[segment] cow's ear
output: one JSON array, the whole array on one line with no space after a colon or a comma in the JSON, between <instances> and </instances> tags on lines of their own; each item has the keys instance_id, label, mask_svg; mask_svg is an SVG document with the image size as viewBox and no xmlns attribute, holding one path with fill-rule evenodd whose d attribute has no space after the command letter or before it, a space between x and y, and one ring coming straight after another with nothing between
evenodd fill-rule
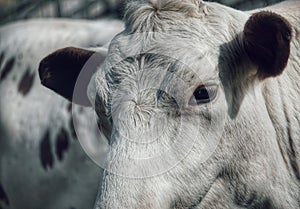
<instances>
[{"instance_id":1,"label":"cow's ear","mask_svg":"<svg viewBox=\"0 0 300 209\"><path fill-rule=\"evenodd\" d=\"M287 64L290 53L290 45L292 34L292 30L291 26L287 20L281 16L275 13L267 11L264 11L253 14L246 23L244 29L244 43L246 52L253 63L258 66L257 76L261 79L277 76L281 74L285 68Z\"/></svg>"},{"instance_id":2,"label":"cow's ear","mask_svg":"<svg viewBox=\"0 0 300 209\"><path fill-rule=\"evenodd\" d=\"M42 85L52 90L67 99L77 104L85 106L91 106L87 93L87 89L91 78L98 68L102 63L106 57L106 53L102 52L98 52L77 48L69 47L58 50L44 58L40 63L39 70L39 74L41 81ZM74 95L74 90L77 92Z\"/></svg>"}]
</instances>

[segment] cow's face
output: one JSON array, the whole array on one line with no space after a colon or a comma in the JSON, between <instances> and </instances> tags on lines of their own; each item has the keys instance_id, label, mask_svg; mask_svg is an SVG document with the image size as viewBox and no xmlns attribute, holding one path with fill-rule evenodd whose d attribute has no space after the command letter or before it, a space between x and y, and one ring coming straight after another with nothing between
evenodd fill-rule
<instances>
[{"instance_id":1,"label":"cow's face","mask_svg":"<svg viewBox=\"0 0 300 209\"><path fill-rule=\"evenodd\" d=\"M76 103L93 106L99 118L99 125L110 143L110 151L108 155L101 197L98 204L100 208L164 208L191 207L201 200L212 186L220 173L230 146L218 147L223 131L225 123L237 117L243 98L250 87L268 77L280 74L288 61L291 30L286 20L276 14L264 12L253 15L249 20L247 15L214 4L205 6L202 2L192 1L162 1L158 3L130 3L125 17L127 28L112 41L105 61L92 78L88 86L86 81L82 83L83 94L73 99ZM43 60L39 69L42 83L72 101L73 90L80 71L84 64L91 56L91 51L68 48L56 52ZM96 70L90 70L86 77L90 78ZM104 53L100 53L99 60L103 60Z\"/></svg>"}]
</instances>

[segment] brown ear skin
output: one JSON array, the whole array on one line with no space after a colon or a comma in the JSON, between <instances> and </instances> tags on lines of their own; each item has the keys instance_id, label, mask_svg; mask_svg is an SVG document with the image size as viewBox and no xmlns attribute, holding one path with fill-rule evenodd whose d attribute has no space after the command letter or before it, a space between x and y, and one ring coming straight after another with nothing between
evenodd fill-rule
<instances>
[{"instance_id":1,"label":"brown ear skin","mask_svg":"<svg viewBox=\"0 0 300 209\"><path fill-rule=\"evenodd\" d=\"M87 95L81 95L74 100L73 96L73 92L79 75L81 71L88 59L96 52L72 47L69 47L58 50L53 53L49 55L40 62L39 70L39 74L41 81L42 85L52 90L67 99L75 103L85 106L91 106ZM83 90L82 92L87 92L87 83ZM91 74L97 70L95 69Z\"/></svg>"},{"instance_id":2,"label":"brown ear skin","mask_svg":"<svg viewBox=\"0 0 300 209\"><path fill-rule=\"evenodd\" d=\"M292 27L286 19L279 15L275 13L267 11L263 11L254 14L250 17L245 26L244 31L244 39L245 49L251 61L258 66L258 70L257 74L260 79L264 79L268 77L274 77L280 75L286 67L290 53L290 45L292 37Z\"/></svg>"}]
</instances>

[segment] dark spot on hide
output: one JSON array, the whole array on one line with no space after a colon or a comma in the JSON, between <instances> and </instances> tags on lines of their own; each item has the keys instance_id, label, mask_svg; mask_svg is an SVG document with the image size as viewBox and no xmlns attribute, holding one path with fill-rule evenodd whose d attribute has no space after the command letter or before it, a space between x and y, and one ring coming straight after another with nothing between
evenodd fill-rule
<instances>
[{"instance_id":1,"label":"dark spot on hide","mask_svg":"<svg viewBox=\"0 0 300 209\"><path fill-rule=\"evenodd\" d=\"M12 58L9 60L8 61L4 67L0 76L0 81L6 78L8 74L9 74L13 67L15 62L15 58ZM1 57L0 56L0 61L2 61L1 59L3 59L3 57Z\"/></svg>"},{"instance_id":2,"label":"dark spot on hide","mask_svg":"<svg viewBox=\"0 0 300 209\"><path fill-rule=\"evenodd\" d=\"M33 85L34 80L35 76L35 73L30 74L30 70L27 70L25 74L23 76L19 83L18 87L18 91L23 95L26 96L29 92Z\"/></svg>"},{"instance_id":3,"label":"dark spot on hide","mask_svg":"<svg viewBox=\"0 0 300 209\"><path fill-rule=\"evenodd\" d=\"M44 169L47 170L48 168L52 168L54 163L54 159L51 148L50 141L50 134L48 130L42 140L41 144L40 145L40 157L41 163Z\"/></svg>"},{"instance_id":4,"label":"dark spot on hide","mask_svg":"<svg viewBox=\"0 0 300 209\"><path fill-rule=\"evenodd\" d=\"M6 194L2 185L0 183L0 201L4 202L6 205L9 205L9 200Z\"/></svg>"},{"instance_id":5,"label":"dark spot on hide","mask_svg":"<svg viewBox=\"0 0 300 209\"><path fill-rule=\"evenodd\" d=\"M56 141L56 146L55 144L56 150L56 154L59 160L62 161L64 156L64 153L68 150L69 146L69 140L68 135L65 129L61 129L57 136Z\"/></svg>"}]
</instances>

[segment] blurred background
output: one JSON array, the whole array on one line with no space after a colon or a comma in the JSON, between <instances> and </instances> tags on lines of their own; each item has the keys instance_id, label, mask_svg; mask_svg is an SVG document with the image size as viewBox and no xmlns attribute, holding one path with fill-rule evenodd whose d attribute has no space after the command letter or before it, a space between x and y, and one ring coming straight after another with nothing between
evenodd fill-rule
<instances>
[{"instance_id":1,"label":"blurred background","mask_svg":"<svg viewBox=\"0 0 300 209\"><path fill-rule=\"evenodd\" d=\"M10 22L22 19L25 19L37 17L53 17L76 18L95 19L103 17L112 17L122 19L122 13L125 0L0 0L0 24L4 24ZM283 0L212 0L235 8L243 10L247 10L265 6L279 2Z\"/></svg>"}]
</instances>

